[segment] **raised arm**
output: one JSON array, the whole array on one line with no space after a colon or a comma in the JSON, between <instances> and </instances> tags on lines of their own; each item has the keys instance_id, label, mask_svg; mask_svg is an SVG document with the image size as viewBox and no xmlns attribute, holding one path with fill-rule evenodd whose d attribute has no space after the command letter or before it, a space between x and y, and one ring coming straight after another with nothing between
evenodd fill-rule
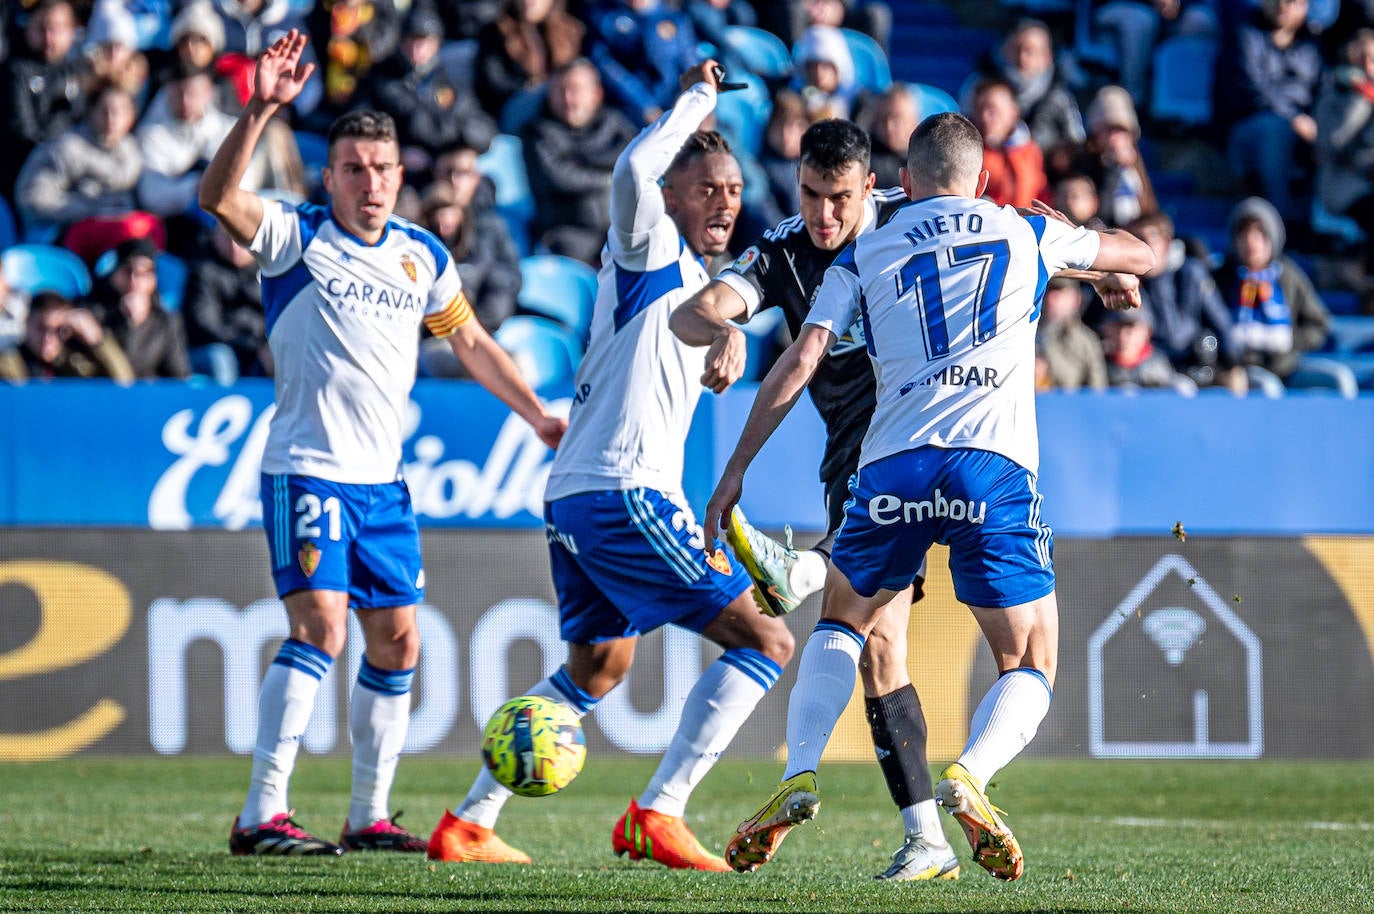
<instances>
[{"instance_id":1,"label":"raised arm","mask_svg":"<svg viewBox=\"0 0 1374 914\"><path fill-rule=\"evenodd\" d=\"M736 290L721 280L714 280L699 292L675 309L670 316L670 329L681 340L689 346L709 346L701 384L716 393L721 393L742 376L746 363L746 345L743 333L728 322L744 315L748 305Z\"/></svg>"},{"instance_id":2,"label":"raised arm","mask_svg":"<svg viewBox=\"0 0 1374 914\"><path fill-rule=\"evenodd\" d=\"M314 63L301 63L306 44L306 35L294 29L273 43L257 60L253 94L234 126L224 140L202 177L199 192L199 206L213 215L234 239L245 245L250 244L263 218L262 200L255 194L239 187L254 150L267 125L280 107L293 101L300 93L314 69Z\"/></svg>"},{"instance_id":3,"label":"raised arm","mask_svg":"<svg viewBox=\"0 0 1374 914\"><path fill-rule=\"evenodd\" d=\"M644 242L645 234L665 216L665 206L659 181L686 140L714 110L716 99L716 81L710 68L716 64L708 59L682 76L683 86L692 86L680 96L675 107L639 133L622 152L617 160L612 173L610 210L612 229L619 237L620 244L627 249Z\"/></svg>"}]
</instances>

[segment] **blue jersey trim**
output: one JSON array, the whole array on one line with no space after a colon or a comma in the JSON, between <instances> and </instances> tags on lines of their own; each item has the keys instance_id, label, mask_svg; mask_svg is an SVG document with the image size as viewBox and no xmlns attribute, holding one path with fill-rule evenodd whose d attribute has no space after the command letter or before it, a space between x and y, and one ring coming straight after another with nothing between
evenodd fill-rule
<instances>
[{"instance_id":1,"label":"blue jersey trim","mask_svg":"<svg viewBox=\"0 0 1374 914\"><path fill-rule=\"evenodd\" d=\"M263 305L265 316L265 332L269 337L275 324L285 309L301 290L313 281L313 276L305 265L303 258L319 229L331 217L326 207L314 204L304 204L295 208L299 226L301 259L284 272L275 276L263 276L261 280Z\"/></svg>"},{"instance_id":2,"label":"blue jersey trim","mask_svg":"<svg viewBox=\"0 0 1374 914\"><path fill-rule=\"evenodd\" d=\"M294 639L287 639L282 645L273 663L301 671L319 680L323 679L332 665L332 657L310 644Z\"/></svg>"},{"instance_id":3,"label":"blue jersey trim","mask_svg":"<svg viewBox=\"0 0 1374 914\"><path fill-rule=\"evenodd\" d=\"M357 680L358 685L379 694L397 696L408 694L411 690L415 669L411 669L392 671L376 668L364 658L359 669Z\"/></svg>"},{"instance_id":4,"label":"blue jersey trim","mask_svg":"<svg viewBox=\"0 0 1374 914\"><path fill-rule=\"evenodd\" d=\"M1046 225L1046 217L1037 215L1024 217L1031 226L1035 235L1037 247L1037 281L1034 298L1034 306L1029 319L1032 323L1037 320L1041 313L1044 293L1046 289L1049 276L1039 245L1042 241Z\"/></svg>"},{"instance_id":5,"label":"blue jersey trim","mask_svg":"<svg viewBox=\"0 0 1374 914\"><path fill-rule=\"evenodd\" d=\"M841 622L826 620L819 620L812 632L834 632L843 634L849 637L862 649L866 641L865 637L849 626Z\"/></svg>"},{"instance_id":6,"label":"blue jersey trim","mask_svg":"<svg viewBox=\"0 0 1374 914\"><path fill-rule=\"evenodd\" d=\"M1012 668L998 678L1002 678L1016 674L1027 674L1039 680L1049 694L1052 701L1053 691L1044 672L1033 667L1023 667Z\"/></svg>"},{"instance_id":7,"label":"blue jersey trim","mask_svg":"<svg viewBox=\"0 0 1374 914\"><path fill-rule=\"evenodd\" d=\"M781 676L782 667L762 653L750 648L733 648L724 652L720 657L720 661L741 671L767 690L771 689Z\"/></svg>"},{"instance_id":8,"label":"blue jersey trim","mask_svg":"<svg viewBox=\"0 0 1374 914\"><path fill-rule=\"evenodd\" d=\"M836 257L830 266L841 268L847 270L856 276L860 275L859 274L856 261L856 253L855 242L850 242Z\"/></svg>"},{"instance_id":9,"label":"blue jersey trim","mask_svg":"<svg viewBox=\"0 0 1374 914\"><path fill-rule=\"evenodd\" d=\"M675 261L655 270L643 271L629 270L616 263L615 270L617 304L613 314L614 328L618 331L657 299L682 286L683 280L680 261Z\"/></svg>"},{"instance_id":10,"label":"blue jersey trim","mask_svg":"<svg viewBox=\"0 0 1374 914\"><path fill-rule=\"evenodd\" d=\"M694 556L683 547L649 502L644 489L635 489L622 492L624 504L633 524L653 549L676 574L686 583L693 583L704 574L704 569L695 565Z\"/></svg>"},{"instance_id":11,"label":"blue jersey trim","mask_svg":"<svg viewBox=\"0 0 1374 914\"><path fill-rule=\"evenodd\" d=\"M438 238L429 231L419 226L398 219L391 222L400 231L410 238L424 245L433 257L436 265L436 278L444 272L450 262L450 255L448 250Z\"/></svg>"}]
</instances>

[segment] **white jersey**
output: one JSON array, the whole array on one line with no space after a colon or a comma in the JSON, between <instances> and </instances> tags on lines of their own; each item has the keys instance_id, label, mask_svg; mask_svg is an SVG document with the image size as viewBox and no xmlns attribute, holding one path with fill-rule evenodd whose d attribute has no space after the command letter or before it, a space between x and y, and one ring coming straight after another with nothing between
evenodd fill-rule
<instances>
[{"instance_id":1,"label":"white jersey","mask_svg":"<svg viewBox=\"0 0 1374 914\"><path fill-rule=\"evenodd\" d=\"M999 453L1034 473L1039 466L1034 397L1034 338L1047 278L1063 268L1089 268L1100 249L1097 233L1041 216L1023 217L1013 208L963 197L939 196L910 203L880 228L857 238L828 271L806 321L840 335L857 319L861 322L878 383L877 406L863 443L860 466L915 447L973 448Z\"/></svg>"},{"instance_id":2,"label":"white jersey","mask_svg":"<svg viewBox=\"0 0 1374 914\"><path fill-rule=\"evenodd\" d=\"M448 251L431 233L393 216L376 245L367 245L334 221L328 208L310 205L291 207L265 199L263 219L249 248L260 267L268 340L275 366L276 411L271 421L262 463L264 473L306 475L343 483L376 484L399 480L404 416L415 378L421 321L437 336L446 336L473 315Z\"/></svg>"},{"instance_id":3,"label":"white jersey","mask_svg":"<svg viewBox=\"0 0 1374 914\"><path fill-rule=\"evenodd\" d=\"M666 211L659 181L683 144L715 107L715 90L700 83L682 95L675 107L638 135L619 156L612 176L611 205L612 225L603 254L589 347L578 371L568 429L554 457L545 498L553 500L581 492L651 488L672 496L681 494L685 441L700 393L707 349L684 345L668 328L671 312L709 282L705 262L690 249Z\"/></svg>"}]
</instances>

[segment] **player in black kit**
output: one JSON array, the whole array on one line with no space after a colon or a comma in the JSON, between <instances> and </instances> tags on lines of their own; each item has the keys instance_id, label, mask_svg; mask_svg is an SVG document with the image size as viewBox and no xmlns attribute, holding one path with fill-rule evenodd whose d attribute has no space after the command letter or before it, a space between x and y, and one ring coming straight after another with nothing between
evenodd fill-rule
<instances>
[{"instance_id":1,"label":"player in black kit","mask_svg":"<svg viewBox=\"0 0 1374 914\"><path fill-rule=\"evenodd\" d=\"M810 126L802 140L798 177L802 211L764 234L698 294L675 310L669 322L674 333L687 344L709 347L702 383L719 394L742 376L745 365L745 336L728 321L746 320L762 308L781 307L793 337L799 333L814 293L834 259L856 236L885 223L908 198L900 188L874 190L875 176L869 171L870 142L864 131L847 120L824 120ZM843 516L848 488L876 402L876 382L860 327L856 325L837 341L807 388L828 432L820 473L828 512L828 535L808 551L795 550L758 532L736 508L726 534L732 548L755 582L754 597L763 613L782 616L823 586L832 544ZM866 713L881 768L904 825L906 838L880 879L915 880L958 877L959 860L944 836L926 758L926 723L907 669L906 634L911 603L921 598L922 576L910 589L894 599L868 638L861 661Z\"/></svg>"}]
</instances>

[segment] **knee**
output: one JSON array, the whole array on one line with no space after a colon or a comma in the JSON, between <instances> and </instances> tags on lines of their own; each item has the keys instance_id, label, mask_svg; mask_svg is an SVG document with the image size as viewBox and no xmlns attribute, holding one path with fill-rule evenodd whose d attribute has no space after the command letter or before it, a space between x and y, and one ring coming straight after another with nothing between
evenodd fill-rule
<instances>
[{"instance_id":1,"label":"knee","mask_svg":"<svg viewBox=\"0 0 1374 914\"><path fill-rule=\"evenodd\" d=\"M773 620L778 624L768 626L761 634L760 642L756 649L780 666L785 667L790 661L795 651L795 638L787 627L779 620Z\"/></svg>"},{"instance_id":2,"label":"knee","mask_svg":"<svg viewBox=\"0 0 1374 914\"><path fill-rule=\"evenodd\" d=\"M325 653L331 658L337 658L343 651L347 637L347 623L317 617L299 621L292 626L291 637L317 648Z\"/></svg>"},{"instance_id":3,"label":"knee","mask_svg":"<svg viewBox=\"0 0 1374 914\"><path fill-rule=\"evenodd\" d=\"M421 638L417 627L412 625L388 638L372 638L366 646L366 652L369 662L380 669L397 670L413 669L417 665L420 654Z\"/></svg>"}]
</instances>

